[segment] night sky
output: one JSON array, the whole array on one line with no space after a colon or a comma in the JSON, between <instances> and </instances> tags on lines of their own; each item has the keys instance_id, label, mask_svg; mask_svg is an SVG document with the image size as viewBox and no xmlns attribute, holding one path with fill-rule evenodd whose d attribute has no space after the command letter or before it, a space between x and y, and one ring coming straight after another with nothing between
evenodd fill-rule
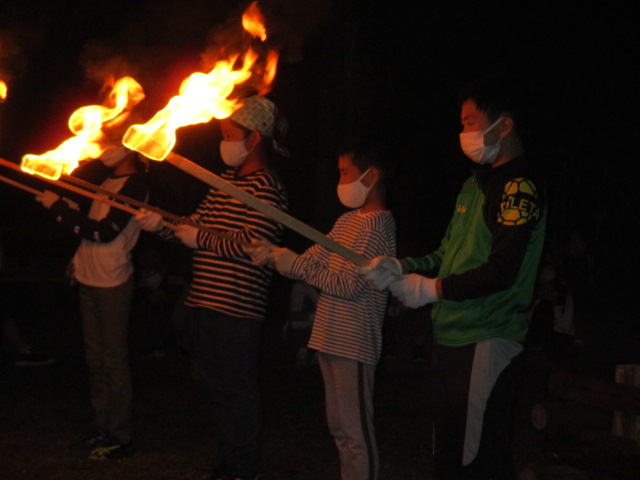
<instances>
[{"instance_id":1,"label":"night sky","mask_svg":"<svg viewBox=\"0 0 640 480\"><path fill-rule=\"evenodd\" d=\"M279 166L290 193L292 214L325 232L341 212L334 190L337 180L335 147L352 132L375 131L395 158L398 171L391 201L399 224L399 240L426 253L436 247L450 216L455 195L471 166L459 150L457 92L467 82L486 73L505 71L519 78L529 97L530 152L547 178L552 199L553 227L559 236L577 227L599 257L602 271L631 276L629 261L635 246L629 232L638 220L635 164L639 155L629 148L638 141L631 115L637 108L638 33L629 11L613 5L587 6L590 2L567 6L561 3L541 9L536 2L462 3L446 1L389 3L328 0L277 0L262 3L272 44L281 51L278 75L270 96L281 108L291 123L289 142L293 158ZM140 113L147 115L163 107L185 77L200 68L201 56L215 31L236 18L247 4L230 1L33 1L5 2L0 7L0 77L9 83L9 97L0 106L0 157L17 162L26 153L42 153L68 138L67 118L78 107L102 102L100 88L105 74L133 75L148 94ZM1 184L0 226L4 240L24 229L34 236L51 228L41 207L27 194ZM217 152L218 132L216 123L180 129L176 151L213 170L221 168ZM203 186L162 166L154 166L158 180L167 175L175 189L176 210L188 210ZM303 247L305 242L291 234L290 246Z\"/></svg>"}]
</instances>

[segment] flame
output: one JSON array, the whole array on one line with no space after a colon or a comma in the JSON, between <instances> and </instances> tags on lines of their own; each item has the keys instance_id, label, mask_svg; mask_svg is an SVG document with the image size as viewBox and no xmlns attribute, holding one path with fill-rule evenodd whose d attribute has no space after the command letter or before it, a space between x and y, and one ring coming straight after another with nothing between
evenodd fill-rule
<instances>
[{"instance_id":1,"label":"flame","mask_svg":"<svg viewBox=\"0 0 640 480\"><path fill-rule=\"evenodd\" d=\"M264 18L258 6L258 1L253 1L242 15L242 22L243 28L253 36L260 38L260 40L264 42L267 38L266 29L264 25Z\"/></svg>"},{"instance_id":2,"label":"flame","mask_svg":"<svg viewBox=\"0 0 640 480\"><path fill-rule=\"evenodd\" d=\"M208 73L197 72L188 77L180 86L179 95L173 97L164 109L156 113L154 117L144 125L131 125L123 137L123 144L130 149L141 153L148 158L155 160L164 160L174 147L176 140L176 129L184 126L209 122L212 118L221 119L226 118L242 106L241 100L228 98L236 86L244 85L250 78L254 88L261 94L265 94L274 80L278 56L276 52L270 51L264 66L259 61L259 55L248 45L243 52L230 54L228 58L216 62L212 70ZM245 17L250 18L257 23L262 17L255 1L249 7L243 16L243 26ZM255 23L263 31L266 38L263 24Z\"/></svg>"},{"instance_id":3,"label":"flame","mask_svg":"<svg viewBox=\"0 0 640 480\"><path fill-rule=\"evenodd\" d=\"M265 85L270 86L273 82L275 78L277 69L278 53L274 51L270 51L268 54L263 81ZM263 95L268 92L264 92Z\"/></svg>"},{"instance_id":4,"label":"flame","mask_svg":"<svg viewBox=\"0 0 640 480\"><path fill-rule=\"evenodd\" d=\"M0 103L4 102L7 96L8 91L8 87L6 83L6 82L1 79L0 80ZM3 46L2 42L0 42L0 53L1 53Z\"/></svg>"},{"instance_id":5,"label":"flame","mask_svg":"<svg viewBox=\"0 0 640 480\"><path fill-rule=\"evenodd\" d=\"M40 155L27 154L23 156L21 166L23 171L56 180L63 174L70 174L78 165L80 161L89 158L98 158L108 146L101 143L105 136L103 129L112 128L120 123L128 116L130 108L144 99L144 93L137 81L130 77L124 77L116 81L105 102L108 106L98 105L85 106L76 110L69 118L68 125L74 136L66 140L55 149Z\"/></svg>"}]
</instances>

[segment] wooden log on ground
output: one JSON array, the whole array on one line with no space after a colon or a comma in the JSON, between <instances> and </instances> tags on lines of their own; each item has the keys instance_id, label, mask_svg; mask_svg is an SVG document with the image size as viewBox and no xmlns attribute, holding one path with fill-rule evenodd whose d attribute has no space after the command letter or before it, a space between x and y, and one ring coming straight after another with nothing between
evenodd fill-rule
<instances>
[{"instance_id":1,"label":"wooden log on ground","mask_svg":"<svg viewBox=\"0 0 640 480\"><path fill-rule=\"evenodd\" d=\"M548 458L557 463L572 465L585 470L596 471L610 474L623 475L625 479L637 479L640 471L640 449L636 443L628 438L616 437L604 432L586 431L557 432L546 436L543 443L543 451Z\"/></svg>"},{"instance_id":2,"label":"wooden log on ground","mask_svg":"<svg viewBox=\"0 0 640 480\"><path fill-rule=\"evenodd\" d=\"M640 415L640 387L613 382L609 382L569 372L556 372L550 376L548 384L549 392L553 395L563 399L613 411L615 410L629 414Z\"/></svg>"},{"instance_id":3,"label":"wooden log on ground","mask_svg":"<svg viewBox=\"0 0 640 480\"><path fill-rule=\"evenodd\" d=\"M571 401L561 401L540 402L533 406L531 412L531 423L536 430L548 433L563 431L598 430L609 431L612 423L613 413L608 410Z\"/></svg>"}]
</instances>

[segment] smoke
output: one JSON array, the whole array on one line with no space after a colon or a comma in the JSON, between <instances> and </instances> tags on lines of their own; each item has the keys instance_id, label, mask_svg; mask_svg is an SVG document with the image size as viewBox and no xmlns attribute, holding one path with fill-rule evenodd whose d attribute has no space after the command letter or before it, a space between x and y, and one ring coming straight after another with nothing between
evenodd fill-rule
<instances>
[{"instance_id":1,"label":"smoke","mask_svg":"<svg viewBox=\"0 0 640 480\"><path fill-rule=\"evenodd\" d=\"M141 2L133 13L125 14L111 36L87 42L83 49L79 60L89 81L104 85L110 77L131 76L139 81L147 95L146 106L151 109L163 104L176 93L180 82L195 70L209 71L218 60L229 57L229 53L244 51L248 43L262 58L269 49L279 51L281 62L298 62L303 60L305 43L339 18L351 2L334 0L262 0L257 3L265 18L268 38L264 43L251 38L242 28L241 16L252 0L241 2L230 0L212 2L208 0L162 0Z\"/></svg>"},{"instance_id":2,"label":"smoke","mask_svg":"<svg viewBox=\"0 0 640 480\"><path fill-rule=\"evenodd\" d=\"M37 45L41 43L41 36L35 29L24 27L19 29L14 28L0 29L0 79L10 85L24 74L28 63L27 58L28 51Z\"/></svg>"},{"instance_id":3,"label":"smoke","mask_svg":"<svg viewBox=\"0 0 640 480\"><path fill-rule=\"evenodd\" d=\"M298 1L282 0L265 0L260 3L266 19L267 27L272 45L280 52L282 61L286 62L295 63L303 61L305 56L305 48L310 41L327 30L331 29L351 13L356 2L352 0L302 0Z\"/></svg>"},{"instance_id":4,"label":"smoke","mask_svg":"<svg viewBox=\"0 0 640 480\"><path fill-rule=\"evenodd\" d=\"M350 0L299 0L295 1L287 0L259 0L258 5L265 18L266 29L268 37L264 46L279 51L281 61L295 63L303 61L305 54L305 47L309 40L329 29L337 22L344 18L345 14L351 11L354 2ZM207 43L203 57L204 62L216 62L217 50L223 57L228 49L243 43L243 31L241 25L241 16L251 2L246 0L229 12L226 20L212 29L207 37Z\"/></svg>"},{"instance_id":5,"label":"smoke","mask_svg":"<svg viewBox=\"0 0 640 480\"><path fill-rule=\"evenodd\" d=\"M307 42L331 27L354 0L260 0L258 4L265 18L268 39L265 43L247 37L241 26L241 15L252 1L222 0L143 0L139 1L117 0L108 3L74 6L75 2L37 0L33 2L9 2L0 19L0 39L0 75L9 85L10 100L12 83L20 87L20 96L15 88L13 102L5 101L3 115L11 115L12 122L4 122L3 129L13 128L15 149L21 149L20 141L29 142L30 131L41 142L41 125L47 125L63 111L71 110L77 102L90 101L95 91L105 92L117 77L132 76L142 85L147 98L134 109L140 118L147 120L177 94L182 81L195 71L209 71L214 61L230 49L238 49L248 41L261 55L271 49L279 52L279 63L304 61ZM51 136L57 133L48 127Z\"/></svg>"}]
</instances>

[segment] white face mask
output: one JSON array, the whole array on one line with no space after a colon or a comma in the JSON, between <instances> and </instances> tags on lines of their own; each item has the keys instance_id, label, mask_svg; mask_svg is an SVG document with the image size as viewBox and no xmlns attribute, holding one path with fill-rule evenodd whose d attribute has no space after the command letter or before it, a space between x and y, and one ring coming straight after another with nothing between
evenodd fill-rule
<instances>
[{"instance_id":1,"label":"white face mask","mask_svg":"<svg viewBox=\"0 0 640 480\"><path fill-rule=\"evenodd\" d=\"M250 153L245 146L244 140L240 140L238 141L221 141L220 146L220 152L224 163L231 167L239 167L246 159Z\"/></svg>"},{"instance_id":2,"label":"white face mask","mask_svg":"<svg viewBox=\"0 0 640 480\"><path fill-rule=\"evenodd\" d=\"M500 142L502 139L501 137L496 144L490 145L484 145L484 135L494 128L500 121L504 117L501 117L488 128L484 131L469 132L465 133L460 133L460 142L463 152L473 161L479 164L493 164L497 158L500 148Z\"/></svg>"},{"instance_id":3,"label":"white face mask","mask_svg":"<svg viewBox=\"0 0 640 480\"><path fill-rule=\"evenodd\" d=\"M363 205L371 188L373 187L374 183L367 187L360 180L368 173L369 169L368 169L356 180L348 184L339 184L337 188L337 192L339 199L344 206L350 208L358 208Z\"/></svg>"},{"instance_id":4,"label":"white face mask","mask_svg":"<svg viewBox=\"0 0 640 480\"><path fill-rule=\"evenodd\" d=\"M111 148L107 150L101 155L100 159L105 166L110 167L114 166L121 160L125 157L128 151L125 147L118 147L114 148Z\"/></svg>"}]
</instances>

